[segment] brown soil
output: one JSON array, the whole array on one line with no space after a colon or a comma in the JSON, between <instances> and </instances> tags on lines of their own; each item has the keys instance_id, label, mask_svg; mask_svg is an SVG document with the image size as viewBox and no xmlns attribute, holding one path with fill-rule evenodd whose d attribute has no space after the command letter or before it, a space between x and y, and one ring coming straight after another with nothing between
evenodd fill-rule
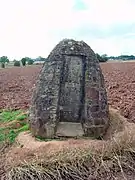
<instances>
[{"instance_id":1,"label":"brown soil","mask_svg":"<svg viewBox=\"0 0 135 180\"><path fill-rule=\"evenodd\" d=\"M120 63L116 62L114 63L106 63L101 65L105 79L106 86L108 95L109 104L114 108L120 110L121 114L125 117L129 119L134 122L135 122L135 62L126 62Z\"/></svg>"},{"instance_id":2,"label":"brown soil","mask_svg":"<svg viewBox=\"0 0 135 180\"><path fill-rule=\"evenodd\" d=\"M101 66L105 79L106 86L108 95L109 103L113 108L120 110L121 114L123 115L130 120L135 122L135 63L133 62L124 62L122 63L116 62L112 63L102 63ZM28 67L23 67L25 68L19 67L15 67L8 69L0 69L0 109L6 108L19 109L27 109L29 106L32 93L32 89L36 81L39 71L40 73L41 66L32 66Z\"/></svg>"}]
</instances>

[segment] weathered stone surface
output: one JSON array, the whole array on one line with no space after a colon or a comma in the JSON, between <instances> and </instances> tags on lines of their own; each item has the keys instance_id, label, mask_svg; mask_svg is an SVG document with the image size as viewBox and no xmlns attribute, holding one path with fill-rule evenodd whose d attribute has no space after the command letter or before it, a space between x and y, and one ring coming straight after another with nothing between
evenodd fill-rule
<instances>
[{"instance_id":1,"label":"weathered stone surface","mask_svg":"<svg viewBox=\"0 0 135 180\"><path fill-rule=\"evenodd\" d=\"M60 122L57 128L56 136L63 137L79 137L84 136L84 133L81 123L67 122Z\"/></svg>"},{"instance_id":2,"label":"weathered stone surface","mask_svg":"<svg viewBox=\"0 0 135 180\"><path fill-rule=\"evenodd\" d=\"M81 41L80 42L69 39L64 39L54 48L48 57L41 70L37 84L33 93L32 101L30 111L30 116L29 120L31 129L34 135L38 135L44 137L48 137L50 138L58 135L58 131L60 130L60 123L66 124L66 126L69 122L68 127L69 129L69 124L78 123L82 125L83 133L84 135L89 136L94 135L99 136L103 134L108 126L108 110L107 97L105 88L104 83L104 78L98 61L94 52L85 42ZM73 136L71 135L75 133L68 132L68 136ZM64 129L63 124L61 129ZM66 137L66 130L65 135Z\"/></svg>"}]
</instances>

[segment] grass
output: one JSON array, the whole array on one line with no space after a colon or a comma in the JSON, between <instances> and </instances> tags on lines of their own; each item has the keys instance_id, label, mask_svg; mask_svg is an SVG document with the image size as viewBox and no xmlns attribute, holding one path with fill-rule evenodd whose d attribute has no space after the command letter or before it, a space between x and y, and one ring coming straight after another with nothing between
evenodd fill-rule
<instances>
[{"instance_id":1,"label":"grass","mask_svg":"<svg viewBox=\"0 0 135 180\"><path fill-rule=\"evenodd\" d=\"M1 111L0 116L0 143L9 142L7 143L12 143L16 140L15 139L19 133L25 131L29 130L29 127L26 121L27 117L27 114L22 111L23 110L11 111L12 110L8 111L4 110L5 111Z\"/></svg>"},{"instance_id":2,"label":"grass","mask_svg":"<svg viewBox=\"0 0 135 180\"><path fill-rule=\"evenodd\" d=\"M0 123L13 121L14 120L18 117L18 115L22 113L22 111L20 110L16 110L18 111L2 111L0 114Z\"/></svg>"}]
</instances>

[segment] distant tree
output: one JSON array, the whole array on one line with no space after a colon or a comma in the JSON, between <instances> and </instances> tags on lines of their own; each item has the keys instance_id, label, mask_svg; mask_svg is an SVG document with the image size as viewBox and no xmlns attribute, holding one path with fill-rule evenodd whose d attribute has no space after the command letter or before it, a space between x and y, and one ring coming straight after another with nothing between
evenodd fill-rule
<instances>
[{"instance_id":1,"label":"distant tree","mask_svg":"<svg viewBox=\"0 0 135 180\"><path fill-rule=\"evenodd\" d=\"M27 61L28 65L31 65L35 62L33 60L29 58Z\"/></svg>"},{"instance_id":2,"label":"distant tree","mask_svg":"<svg viewBox=\"0 0 135 180\"><path fill-rule=\"evenodd\" d=\"M131 60L135 59L135 56L131 55L122 55L117 57L119 58L117 59L126 60Z\"/></svg>"},{"instance_id":3,"label":"distant tree","mask_svg":"<svg viewBox=\"0 0 135 180\"><path fill-rule=\"evenodd\" d=\"M99 62L101 62L101 56L97 53L96 52L96 56Z\"/></svg>"},{"instance_id":4,"label":"distant tree","mask_svg":"<svg viewBox=\"0 0 135 180\"><path fill-rule=\"evenodd\" d=\"M107 57L107 54L103 54L102 57Z\"/></svg>"},{"instance_id":5,"label":"distant tree","mask_svg":"<svg viewBox=\"0 0 135 180\"><path fill-rule=\"evenodd\" d=\"M24 67L25 65L26 67L27 57L23 58L22 57L21 62Z\"/></svg>"},{"instance_id":6,"label":"distant tree","mask_svg":"<svg viewBox=\"0 0 135 180\"><path fill-rule=\"evenodd\" d=\"M135 56L133 55L121 55L119 56L111 56L106 58L110 59L115 60L115 59L123 61L128 60L135 60Z\"/></svg>"},{"instance_id":7,"label":"distant tree","mask_svg":"<svg viewBox=\"0 0 135 180\"><path fill-rule=\"evenodd\" d=\"M107 58L109 59L113 59L113 60L117 58L115 56L111 56Z\"/></svg>"},{"instance_id":8,"label":"distant tree","mask_svg":"<svg viewBox=\"0 0 135 180\"><path fill-rule=\"evenodd\" d=\"M9 61L9 60L7 56L2 56L1 58L0 56L0 61L2 69L3 68L5 68L5 64L10 62Z\"/></svg>"},{"instance_id":9,"label":"distant tree","mask_svg":"<svg viewBox=\"0 0 135 180\"><path fill-rule=\"evenodd\" d=\"M104 54L102 55L101 56L103 60L103 62L109 61L108 60L107 54Z\"/></svg>"},{"instance_id":10,"label":"distant tree","mask_svg":"<svg viewBox=\"0 0 135 180\"><path fill-rule=\"evenodd\" d=\"M101 56L97 53L96 54L97 58L99 61L100 62L106 62L108 59L106 54L105 54Z\"/></svg>"},{"instance_id":11,"label":"distant tree","mask_svg":"<svg viewBox=\"0 0 135 180\"><path fill-rule=\"evenodd\" d=\"M16 61L15 59L14 64L14 66L16 66L20 67L21 63L20 65L20 61Z\"/></svg>"},{"instance_id":12,"label":"distant tree","mask_svg":"<svg viewBox=\"0 0 135 180\"><path fill-rule=\"evenodd\" d=\"M7 56L3 56L1 57L0 58L0 62L3 63L9 63L9 60Z\"/></svg>"},{"instance_id":13,"label":"distant tree","mask_svg":"<svg viewBox=\"0 0 135 180\"><path fill-rule=\"evenodd\" d=\"M33 64L34 61L32 61L34 60L28 57L25 57L21 59L22 65L25 66L26 66L26 63L29 65Z\"/></svg>"},{"instance_id":14,"label":"distant tree","mask_svg":"<svg viewBox=\"0 0 135 180\"><path fill-rule=\"evenodd\" d=\"M45 61L47 59L40 56L38 57L38 61Z\"/></svg>"},{"instance_id":15,"label":"distant tree","mask_svg":"<svg viewBox=\"0 0 135 180\"><path fill-rule=\"evenodd\" d=\"M1 64L1 68L5 68L5 63L2 62Z\"/></svg>"}]
</instances>

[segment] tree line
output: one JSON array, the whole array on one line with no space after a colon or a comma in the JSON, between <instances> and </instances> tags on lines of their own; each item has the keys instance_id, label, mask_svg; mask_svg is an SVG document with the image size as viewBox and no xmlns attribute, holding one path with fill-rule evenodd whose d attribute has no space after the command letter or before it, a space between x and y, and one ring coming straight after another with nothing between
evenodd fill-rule
<instances>
[{"instance_id":1,"label":"tree line","mask_svg":"<svg viewBox=\"0 0 135 180\"><path fill-rule=\"evenodd\" d=\"M38 58L34 59L27 57L25 57L20 60L13 60L14 66L22 66L20 65L25 66L27 65L25 64L31 65L35 62L33 61L44 61L47 59L45 58L44 58L40 56ZM0 57L0 63L2 68L5 68L5 65L9 63L10 62L8 57L7 56L4 56Z\"/></svg>"},{"instance_id":2,"label":"tree line","mask_svg":"<svg viewBox=\"0 0 135 180\"><path fill-rule=\"evenodd\" d=\"M114 60L116 59L121 60L135 60L135 56L133 55L122 55L118 56L111 56L107 58Z\"/></svg>"},{"instance_id":3,"label":"tree line","mask_svg":"<svg viewBox=\"0 0 135 180\"><path fill-rule=\"evenodd\" d=\"M113 56L107 56L107 54L104 54L100 56L99 54L96 54L98 59L99 59L99 62L105 62L109 60L120 60L124 61L127 60L125 61L130 60L135 60L135 56L133 55L127 55Z\"/></svg>"}]
</instances>

